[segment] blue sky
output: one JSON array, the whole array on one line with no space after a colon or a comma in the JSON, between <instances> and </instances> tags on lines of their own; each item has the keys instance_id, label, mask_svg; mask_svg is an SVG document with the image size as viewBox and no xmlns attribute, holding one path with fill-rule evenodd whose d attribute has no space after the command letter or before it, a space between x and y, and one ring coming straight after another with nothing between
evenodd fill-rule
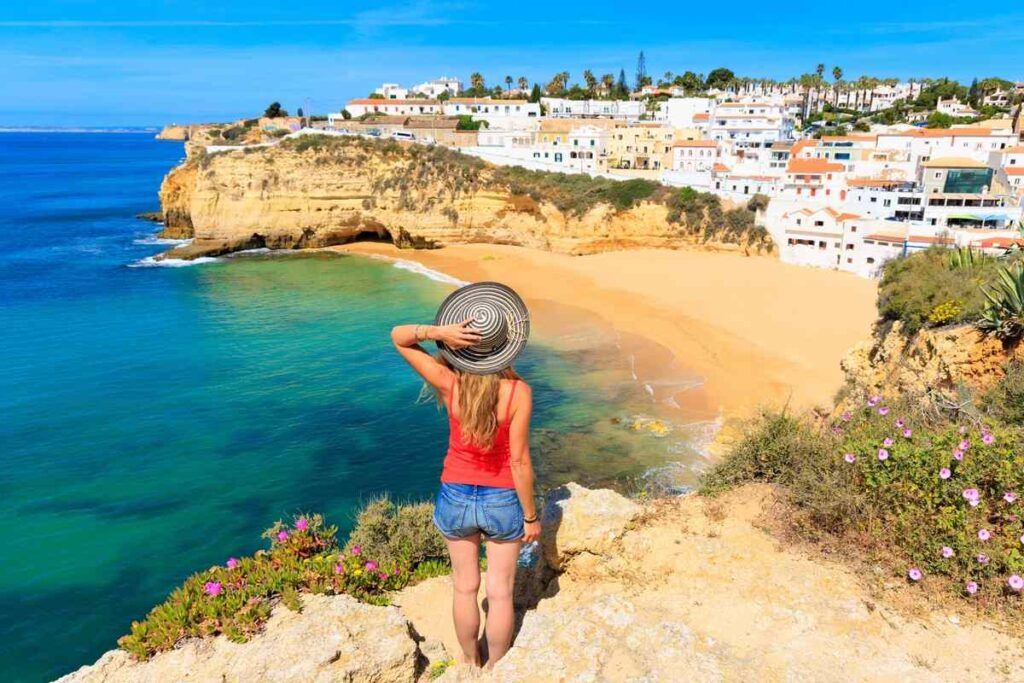
<instances>
[{"instance_id":1,"label":"blue sky","mask_svg":"<svg viewBox=\"0 0 1024 683\"><path fill-rule=\"evenodd\" d=\"M37 0L0 5L1 125L156 125L168 122L218 120L254 114L275 98L291 111L308 100L315 114L338 109L348 97L364 96L381 81L416 82L444 74L463 77L478 69L494 84L509 75L545 82L553 72L567 70L575 81L586 67L598 74L624 68L631 79L639 50L645 50L649 73L699 71L725 66L742 75L785 78L812 70L818 62L841 66L847 76L914 77L948 75L964 80L989 74L1024 81L1024 2L991 3L973 13L970 3L935 0L928 4L870 0L839 4L726 0L715 3L591 1L439 2L380 0L376 2L195 1Z\"/></svg>"}]
</instances>

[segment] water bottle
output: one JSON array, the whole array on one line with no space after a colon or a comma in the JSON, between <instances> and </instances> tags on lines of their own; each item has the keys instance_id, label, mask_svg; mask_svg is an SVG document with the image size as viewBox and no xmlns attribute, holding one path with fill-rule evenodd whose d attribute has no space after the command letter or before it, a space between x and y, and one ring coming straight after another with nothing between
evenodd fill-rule
<instances>
[{"instance_id":1,"label":"water bottle","mask_svg":"<svg viewBox=\"0 0 1024 683\"><path fill-rule=\"evenodd\" d=\"M533 542L527 543L522 546L517 560L517 567L526 568L534 567L540 558L541 550L538 542Z\"/></svg>"}]
</instances>

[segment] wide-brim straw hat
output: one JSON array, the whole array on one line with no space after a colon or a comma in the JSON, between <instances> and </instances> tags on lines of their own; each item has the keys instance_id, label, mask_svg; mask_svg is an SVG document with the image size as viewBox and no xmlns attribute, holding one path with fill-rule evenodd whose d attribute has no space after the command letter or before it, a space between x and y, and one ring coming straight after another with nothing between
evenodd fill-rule
<instances>
[{"instance_id":1,"label":"wide-brim straw hat","mask_svg":"<svg viewBox=\"0 0 1024 683\"><path fill-rule=\"evenodd\" d=\"M529 313L523 301L516 292L507 286L496 282L480 282L463 286L446 297L439 307L434 323L439 326L457 324L471 319L470 328L480 333L480 341L475 345L457 350L449 348L441 342L436 342L441 354L455 369L472 374L493 374L508 368L523 350L528 340L530 328Z\"/></svg>"}]
</instances>

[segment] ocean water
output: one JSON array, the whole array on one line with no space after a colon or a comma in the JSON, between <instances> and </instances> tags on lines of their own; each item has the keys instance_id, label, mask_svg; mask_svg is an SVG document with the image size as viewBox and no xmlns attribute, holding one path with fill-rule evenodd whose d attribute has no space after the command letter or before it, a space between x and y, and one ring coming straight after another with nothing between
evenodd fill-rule
<instances>
[{"instance_id":1,"label":"ocean water","mask_svg":"<svg viewBox=\"0 0 1024 683\"><path fill-rule=\"evenodd\" d=\"M402 500L431 496L439 473L447 425L435 406L416 402L422 385L390 348L388 332L395 323L428 321L452 283L371 259L327 254L248 254L180 267L156 267L149 257L168 246L153 238L157 227L133 216L156 208L160 178L183 156L181 144L156 141L146 134L0 133L0 515L5 523L0 555L0 681L49 680L95 659L189 573L261 547L261 529L298 511L319 511L346 530L359 503L386 491ZM575 480L627 486L657 472L683 470L680 481L691 482L695 438L702 428L658 401L632 374L630 359L616 339L581 345L570 336L534 339L518 368L535 387L534 455L543 485ZM670 431L644 429L645 417L662 416Z\"/></svg>"}]
</instances>

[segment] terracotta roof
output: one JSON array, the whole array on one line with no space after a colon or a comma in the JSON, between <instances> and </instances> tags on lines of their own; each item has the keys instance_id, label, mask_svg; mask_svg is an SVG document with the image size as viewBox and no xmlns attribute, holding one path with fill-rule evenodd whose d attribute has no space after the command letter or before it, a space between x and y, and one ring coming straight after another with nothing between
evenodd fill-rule
<instances>
[{"instance_id":1,"label":"terracotta roof","mask_svg":"<svg viewBox=\"0 0 1024 683\"><path fill-rule=\"evenodd\" d=\"M877 140L877 134L866 134L862 135L822 136L821 141L822 143L827 142L873 142Z\"/></svg>"},{"instance_id":2,"label":"terracotta roof","mask_svg":"<svg viewBox=\"0 0 1024 683\"><path fill-rule=\"evenodd\" d=\"M796 142L792 145L791 151L791 155L795 156L801 151L809 147L814 147L817 141L815 140L805 139L807 140L800 140Z\"/></svg>"},{"instance_id":3,"label":"terracotta roof","mask_svg":"<svg viewBox=\"0 0 1024 683\"><path fill-rule=\"evenodd\" d=\"M672 147L717 148L718 144L715 140L682 140L673 143Z\"/></svg>"},{"instance_id":4,"label":"terracotta roof","mask_svg":"<svg viewBox=\"0 0 1024 683\"><path fill-rule=\"evenodd\" d=\"M1016 145L1000 150L1004 153L1024 153L1024 145Z\"/></svg>"},{"instance_id":5,"label":"terracotta roof","mask_svg":"<svg viewBox=\"0 0 1024 683\"><path fill-rule=\"evenodd\" d=\"M850 213L844 212L840 212L827 206L824 210L831 215L838 221L844 221L850 219L858 219L862 217L857 214Z\"/></svg>"},{"instance_id":6,"label":"terracotta roof","mask_svg":"<svg viewBox=\"0 0 1024 683\"><path fill-rule=\"evenodd\" d=\"M913 181L899 179L873 178L851 178L847 180L847 185L851 187L888 187L896 185L908 184Z\"/></svg>"},{"instance_id":7,"label":"terracotta roof","mask_svg":"<svg viewBox=\"0 0 1024 683\"><path fill-rule=\"evenodd\" d=\"M1005 170L1008 175L1024 175L1024 167L1017 167L1009 168L1005 168Z\"/></svg>"},{"instance_id":8,"label":"terracotta roof","mask_svg":"<svg viewBox=\"0 0 1024 683\"><path fill-rule=\"evenodd\" d=\"M844 170L843 164L833 163L823 159L795 158L791 158L788 163L787 170L788 173L801 174L807 173L812 174L819 174L833 171L840 172Z\"/></svg>"},{"instance_id":9,"label":"terracotta roof","mask_svg":"<svg viewBox=\"0 0 1024 683\"><path fill-rule=\"evenodd\" d=\"M358 98L347 101L349 105L417 105L437 105L440 103L436 100L422 99L387 99L365 98Z\"/></svg>"},{"instance_id":10,"label":"terracotta roof","mask_svg":"<svg viewBox=\"0 0 1024 683\"><path fill-rule=\"evenodd\" d=\"M953 244L954 240L949 237L911 235L906 237L899 235L894 235L875 233L864 237L865 240L872 240L881 242L900 243L905 241L914 243L929 244Z\"/></svg>"},{"instance_id":11,"label":"terracotta roof","mask_svg":"<svg viewBox=\"0 0 1024 683\"><path fill-rule=\"evenodd\" d=\"M410 117L406 126L407 128L418 129L456 129L458 125L459 121L457 117Z\"/></svg>"},{"instance_id":12,"label":"terracotta roof","mask_svg":"<svg viewBox=\"0 0 1024 683\"><path fill-rule=\"evenodd\" d=\"M751 180L761 182L771 182L777 180L777 178L773 176L761 175L744 175L741 174L737 175L728 175L726 178L736 180Z\"/></svg>"},{"instance_id":13,"label":"terracotta roof","mask_svg":"<svg viewBox=\"0 0 1024 683\"><path fill-rule=\"evenodd\" d=\"M988 247L1009 248L1015 246L1024 246L1024 239L1009 237L991 237L972 241L972 244L983 248Z\"/></svg>"},{"instance_id":14,"label":"terracotta roof","mask_svg":"<svg viewBox=\"0 0 1024 683\"><path fill-rule=\"evenodd\" d=\"M709 120L709 113L705 112L698 112L693 115L693 121L705 121Z\"/></svg>"},{"instance_id":15,"label":"terracotta roof","mask_svg":"<svg viewBox=\"0 0 1024 683\"><path fill-rule=\"evenodd\" d=\"M976 136L985 137L993 135L993 133L999 134L1002 131L982 128L961 128L954 127L947 129L928 129L918 128L898 132L888 133L881 133L878 135L893 136L920 137L953 137Z\"/></svg>"},{"instance_id":16,"label":"terracotta roof","mask_svg":"<svg viewBox=\"0 0 1024 683\"><path fill-rule=\"evenodd\" d=\"M726 172L730 171L730 168L720 163L715 163L713 167L713 172Z\"/></svg>"},{"instance_id":17,"label":"terracotta roof","mask_svg":"<svg viewBox=\"0 0 1024 683\"><path fill-rule=\"evenodd\" d=\"M483 104L506 105L523 105L528 103L528 100L519 99L515 100L509 99L475 98L452 98L447 102L458 104Z\"/></svg>"},{"instance_id":18,"label":"terracotta roof","mask_svg":"<svg viewBox=\"0 0 1024 683\"><path fill-rule=\"evenodd\" d=\"M987 168L987 164L965 157L941 157L922 162L921 166L928 168Z\"/></svg>"}]
</instances>

